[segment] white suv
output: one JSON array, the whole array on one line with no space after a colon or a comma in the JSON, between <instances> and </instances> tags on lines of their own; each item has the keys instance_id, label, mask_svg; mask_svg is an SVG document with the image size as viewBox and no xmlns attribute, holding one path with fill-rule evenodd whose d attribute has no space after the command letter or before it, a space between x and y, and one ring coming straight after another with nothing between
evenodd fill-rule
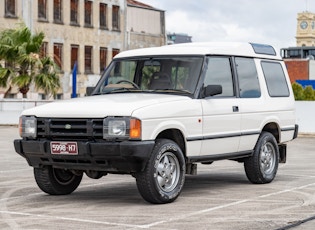
<instances>
[{"instance_id":1,"label":"white suv","mask_svg":"<svg viewBox=\"0 0 315 230\"><path fill-rule=\"evenodd\" d=\"M183 187L186 174L197 174L197 163L211 164L213 161L227 159L243 162L247 177L253 183L269 183L275 178L279 164L286 161L286 142L296 138L298 127L295 123L294 98L285 66L279 55L272 46L249 43L192 43L186 44L134 50L123 52L116 56L103 75L89 97L56 102L26 110L22 114L20 121L21 139L14 141L16 151L26 159L30 166L34 167L34 173L37 184L44 192L54 195L69 194L78 187L84 173L91 178L97 179L109 173L130 174L135 177L139 192L146 201L153 203L168 203L174 201L179 195Z\"/></svg>"}]
</instances>

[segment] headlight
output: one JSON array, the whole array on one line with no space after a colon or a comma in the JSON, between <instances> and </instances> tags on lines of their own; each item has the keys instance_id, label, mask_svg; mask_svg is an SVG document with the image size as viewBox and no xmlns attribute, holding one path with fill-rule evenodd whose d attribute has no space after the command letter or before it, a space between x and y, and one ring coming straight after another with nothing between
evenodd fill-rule
<instances>
[{"instance_id":1,"label":"headlight","mask_svg":"<svg viewBox=\"0 0 315 230\"><path fill-rule=\"evenodd\" d=\"M108 123L108 135L111 136L126 136L126 132L127 128L126 121L124 120L109 120Z\"/></svg>"},{"instance_id":2,"label":"headlight","mask_svg":"<svg viewBox=\"0 0 315 230\"><path fill-rule=\"evenodd\" d=\"M36 117L32 116L24 116L20 117L20 122L19 126L20 130L20 136L23 137L27 138L31 138L35 139L37 136L37 121Z\"/></svg>"},{"instance_id":3,"label":"headlight","mask_svg":"<svg viewBox=\"0 0 315 230\"><path fill-rule=\"evenodd\" d=\"M108 117L104 119L103 124L103 139L122 139L120 140L127 139L140 139L141 137L141 124L140 120L134 118L126 117Z\"/></svg>"}]
</instances>

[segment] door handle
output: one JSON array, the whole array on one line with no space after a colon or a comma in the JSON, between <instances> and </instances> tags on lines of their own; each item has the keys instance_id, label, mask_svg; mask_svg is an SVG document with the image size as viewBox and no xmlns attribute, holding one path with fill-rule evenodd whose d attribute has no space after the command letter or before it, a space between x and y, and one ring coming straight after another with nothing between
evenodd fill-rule
<instances>
[{"instance_id":1,"label":"door handle","mask_svg":"<svg viewBox=\"0 0 315 230\"><path fill-rule=\"evenodd\" d=\"M231 107L233 108L233 112L239 112L239 108L240 107L236 106Z\"/></svg>"}]
</instances>

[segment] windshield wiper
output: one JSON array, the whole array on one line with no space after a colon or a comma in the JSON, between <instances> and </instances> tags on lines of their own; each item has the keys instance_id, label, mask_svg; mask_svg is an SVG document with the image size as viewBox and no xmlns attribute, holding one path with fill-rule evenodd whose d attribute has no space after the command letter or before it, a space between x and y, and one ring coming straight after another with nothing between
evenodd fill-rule
<instances>
[{"instance_id":1,"label":"windshield wiper","mask_svg":"<svg viewBox=\"0 0 315 230\"><path fill-rule=\"evenodd\" d=\"M142 90L131 88L121 87L119 88L108 88L103 90L100 94L104 94L117 93L132 92L138 92Z\"/></svg>"},{"instance_id":2,"label":"windshield wiper","mask_svg":"<svg viewBox=\"0 0 315 230\"><path fill-rule=\"evenodd\" d=\"M189 91L184 89L157 89L153 90L150 90L150 92L156 92L169 93L173 93L188 94L193 94Z\"/></svg>"}]
</instances>

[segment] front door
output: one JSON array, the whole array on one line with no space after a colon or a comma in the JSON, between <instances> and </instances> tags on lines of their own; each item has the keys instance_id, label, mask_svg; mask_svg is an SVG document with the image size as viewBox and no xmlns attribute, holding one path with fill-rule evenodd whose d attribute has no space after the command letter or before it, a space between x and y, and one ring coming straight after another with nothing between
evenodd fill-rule
<instances>
[{"instance_id":1,"label":"front door","mask_svg":"<svg viewBox=\"0 0 315 230\"><path fill-rule=\"evenodd\" d=\"M205 75L204 86L211 85L222 85L222 93L217 95L207 97L202 99L203 119L202 118L203 126L203 138L201 151L201 155L214 155L235 152L238 150L240 138L240 131L241 115L239 110L239 106L240 99L236 97L236 91L230 57L219 57L211 56L207 58L207 69Z\"/></svg>"}]
</instances>

